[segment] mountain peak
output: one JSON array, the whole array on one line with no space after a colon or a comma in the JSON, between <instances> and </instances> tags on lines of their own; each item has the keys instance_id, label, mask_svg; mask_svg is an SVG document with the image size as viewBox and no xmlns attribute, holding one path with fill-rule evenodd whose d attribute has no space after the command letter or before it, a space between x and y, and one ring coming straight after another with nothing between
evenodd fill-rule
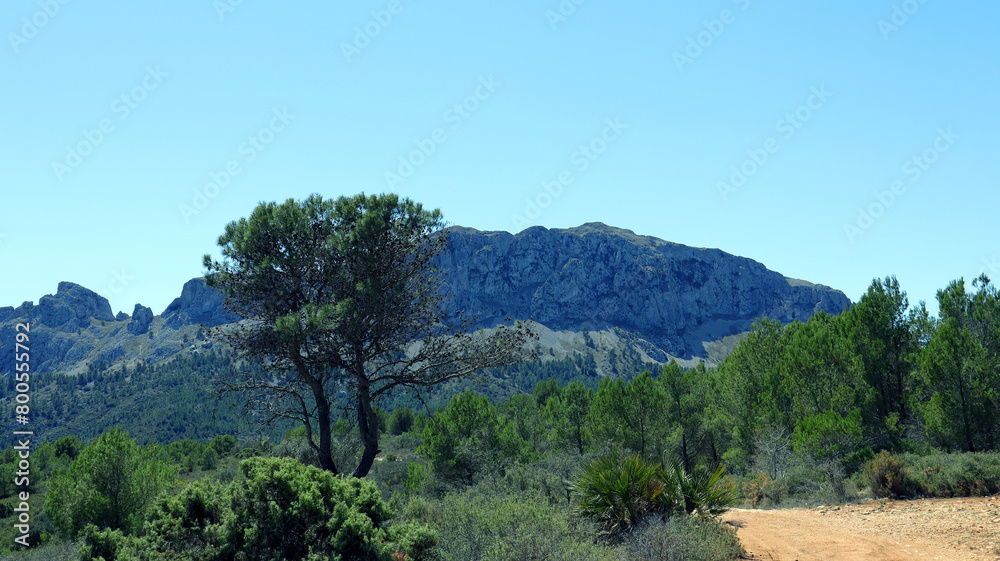
<instances>
[{"instance_id":1,"label":"mountain peak","mask_svg":"<svg viewBox=\"0 0 1000 561\"><path fill-rule=\"evenodd\" d=\"M785 322L807 319L820 310L836 315L851 303L842 292L800 281L791 281L755 261L718 250L689 247L595 222L568 229L527 228L515 235L504 232L484 232L459 227L450 231L448 249L440 256L441 270L446 271L451 308L477 316L482 327L494 326L506 317L532 319L552 330L577 331L619 329L650 342L658 350L649 356L687 358L707 356L705 344L748 331L754 320L766 316Z\"/></svg>"},{"instance_id":2,"label":"mountain peak","mask_svg":"<svg viewBox=\"0 0 1000 561\"><path fill-rule=\"evenodd\" d=\"M95 292L80 285L66 281L58 283L56 294L43 296L33 311L37 314L37 321L44 325L68 331L72 331L89 326L92 318L103 321L114 321L115 318L108 300Z\"/></svg>"}]
</instances>

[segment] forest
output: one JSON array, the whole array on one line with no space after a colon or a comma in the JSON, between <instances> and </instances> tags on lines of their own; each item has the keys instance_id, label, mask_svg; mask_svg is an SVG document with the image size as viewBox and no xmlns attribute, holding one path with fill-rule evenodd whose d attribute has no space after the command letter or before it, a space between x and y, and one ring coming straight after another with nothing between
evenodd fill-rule
<instances>
[{"instance_id":1,"label":"forest","mask_svg":"<svg viewBox=\"0 0 1000 561\"><path fill-rule=\"evenodd\" d=\"M40 375L37 382L53 404L50 421L68 432L33 449L32 508L31 549L13 547L15 451L0 452L0 487L4 559L707 559L738 559L741 550L732 530L719 523L715 515L731 505L766 507L837 503L867 497L952 496L986 495L1000 492L1000 400L1000 296L985 275L968 287L959 279L938 292L939 315L933 318L922 303L912 308L895 278L876 279L857 303L840 315L817 314L808 321L785 325L763 318L718 367L634 364L617 376L598 376L591 356L533 362L446 384L425 397L394 395L376 408L382 448L367 478L335 477L323 470L301 427L291 423L261 428L209 396L211 373L238 365L221 351L158 366L110 371L97 368L77 379ZM332 424L334 458L350 465L362 452L357 426L346 415Z\"/></svg>"}]
</instances>

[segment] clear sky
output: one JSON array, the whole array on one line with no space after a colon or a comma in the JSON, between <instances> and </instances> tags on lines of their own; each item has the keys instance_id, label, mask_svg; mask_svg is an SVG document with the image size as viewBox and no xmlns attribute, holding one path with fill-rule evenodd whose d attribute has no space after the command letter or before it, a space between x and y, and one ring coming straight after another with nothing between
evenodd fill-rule
<instances>
[{"instance_id":1,"label":"clear sky","mask_svg":"<svg viewBox=\"0 0 1000 561\"><path fill-rule=\"evenodd\" d=\"M1000 180L994 166L1000 158L1000 3L932 0L846 0L841 2L530 0L443 2L392 0L269 2L250 0L163 2L6 0L0 10L0 103L0 305L16 305L55 292L59 280L76 282L110 297L113 310L131 313L137 301L161 313L188 279L203 274L201 256L213 252L226 223L248 215L260 201L392 191L439 209L451 224L515 232L532 225L563 228L598 221L683 244L716 248L760 261L774 271L841 289L855 302L875 277L895 274L912 302L929 301L953 278L969 281L983 271L1000 278Z\"/></svg>"}]
</instances>

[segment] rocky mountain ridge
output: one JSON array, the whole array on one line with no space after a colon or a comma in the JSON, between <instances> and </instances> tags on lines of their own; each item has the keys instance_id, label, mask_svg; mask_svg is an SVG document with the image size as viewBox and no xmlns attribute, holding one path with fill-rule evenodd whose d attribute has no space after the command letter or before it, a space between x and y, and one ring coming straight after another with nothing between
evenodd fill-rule
<instances>
[{"instance_id":1,"label":"rocky mountain ridge","mask_svg":"<svg viewBox=\"0 0 1000 561\"><path fill-rule=\"evenodd\" d=\"M530 228L516 234L455 227L448 229L449 246L438 258L451 308L479 316L479 327L492 327L505 318L532 319L542 325L540 355L558 357L590 348L603 353L626 345L658 363L677 357L683 362L718 361L757 317L767 316L786 322L804 320L819 311L837 314L851 304L843 293L827 287L787 278L755 261L716 250L683 246L595 222L568 229ZM70 282L59 283L56 293L16 307L0 308L0 340L12 340L16 323L32 322L32 369L73 374L86 370L91 364L154 363L179 355L213 347L203 330L237 320L225 309L223 296L198 278L186 282L179 296L158 316L150 308L137 304L132 314L113 315L108 301L93 291ZM13 371L13 354L0 355L0 371Z\"/></svg>"},{"instance_id":2,"label":"rocky mountain ridge","mask_svg":"<svg viewBox=\"0 0 1000 561\"><path fill-rule=\"evenodd\" d=\"M115 317L107 299L91 290L71 282L59 282L56 294L41 297L37 306L29 301L16 308L0 307L0 340L13 341L17 323L30 323L32 370L74 374L84 371L91 365L144 362L156 363L182 353L211 348L214 344L205 340L204 328L217 326L239 319L225 311L224 299L220 293L206 286L203 277L186 282L180 295L158 316L149 308L137 303L131 315L121 312ZM0 372L14 371L13 354L2 354L0 358Z\"/></svg>"},{"instance_id":3,"label":"rocky mountain ridge","mask_svg":"<svg viewBox=\"0 0 1000 561\"><path fill-rule=\"evenodd\" d=\"M441 258L453 309L459 309L480 317L482 326L494 325L505 316L533 319L552 330L605 331L613 328L649 341L663 353L650 357L662 362L667 356L688 359L706 357L706 344L748 331L754 319L765 316L787 323L807 319L819 310L836 315L851 304L842 291L782 276L758 262L718 250L689 247L598 223L567 229L529 228L515 235L505 232L483 232L462 226L449 229L449 246Z\"/></svg>"}]
</instances>

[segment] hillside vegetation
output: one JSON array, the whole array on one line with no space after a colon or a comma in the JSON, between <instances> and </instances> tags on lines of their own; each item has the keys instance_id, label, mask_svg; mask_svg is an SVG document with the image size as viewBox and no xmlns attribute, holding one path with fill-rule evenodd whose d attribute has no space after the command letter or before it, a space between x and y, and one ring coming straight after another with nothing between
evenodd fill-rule
<instances>
[{"instance_id":1,"label":"hillside vegetation","mask_svg":"<svg viewBox=\"0 0 1000 561\"><path fill-rule=\"evenodd\" d=\"M179 440L168 422L144 434L143 460L171 467L170 487L122 527L67 523L64 478L86 454L82 441L70 435L41 445L32 454L41 478L33 480L32 508L46 513L34 519L32 540L48 546L48 560L83 546L86 556L101 551L127 559L230 559L234 529L260 523L262 533L291 524L317 524L316 519L288 519L318 508L323 512L360 508L337 527L364 527L372 539L354 550L317 529L306 534L317 549L286 558L305 559L319 551L364 551L373 558L398 559L637 559L737 559L741 550L733 535L713 519L735 500L749 506L828 503L862 496L954 496L991 494L1000 489L1000 414L1000 297L986 277L975 280L970 293L959 280L939 292L940 316L932 319L922 305L911 310L895 279L875 280L862 300L840 315L817 314L805 323L762 320L717 368L683 368L674 363L611 377L596 376L589 358L531 363L497 376L485 394L459 384L438 391L438 408L401 400L379 409L382 451L359 493L327 506L293 507L317 486L334 485L320 471L305 469L319 463L302 430L291 426L272 438L239 429L234 416L231 436L213 430L207 415L187 418L193 438ZM44 390L76 401L55 410L61 416L85 399L89 410L117 388L134 384L149 405L129 410L145 415L208 378L196 370L233 367L223 355L205 355L141 372L94 371L90 380L47 379ZM259 510L264 494L253 500L251 493L285 477L292 483L279 511ZM356 428L342 418L335 423L336 453L345 459L360 453ZM247 551L278 551L281 542L261 534L247 537ZM9 448L0 459L0 470L12 474L16 455ZM10 485L0 488L9 515L15 503ZM173 375L178 376L173 391L152 387ZM126 426L142 434L144 423L134 422ZM187 544L180 554L166 542ZM192 404L206 395L191 393ZM289 458L281 464L264 458Z\"/></svg>"}]
</instances>

